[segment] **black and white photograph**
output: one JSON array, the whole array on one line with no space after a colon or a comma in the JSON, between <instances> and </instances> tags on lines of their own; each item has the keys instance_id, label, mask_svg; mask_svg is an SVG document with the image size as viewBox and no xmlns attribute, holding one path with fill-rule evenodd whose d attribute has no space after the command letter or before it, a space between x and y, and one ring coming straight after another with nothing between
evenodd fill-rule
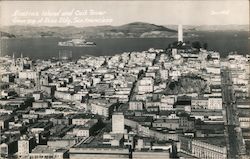
<instances>
[{"instance_id":1,"label":"black and white photograph","mask_svg":"<svg viewBox=\"0 0 250 159\"><path fill-rule=\"evenodd\" d=\"M250 159L250 9L250 0L84 0L48 0L44 1L32 0L0 0L0 159Z\"/></svg>"}]
</instances>

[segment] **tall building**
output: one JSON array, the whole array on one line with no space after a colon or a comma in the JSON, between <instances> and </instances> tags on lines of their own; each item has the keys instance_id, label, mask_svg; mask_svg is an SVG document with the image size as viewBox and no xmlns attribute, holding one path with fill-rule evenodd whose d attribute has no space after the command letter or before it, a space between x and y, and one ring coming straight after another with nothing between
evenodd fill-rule
<instances>
[{"instance_id":1,"label":"tall building","mask_svg":"<svg viewBox=\"0 0 250 159\"><path fill-rule=\"evenodd\" d=\"M10 69L12 72L16 72L17 70L16 62L14 53L13 52L12 58L12 62L10 68Z\"/></svg>"},{"instance_id":2,"label":"tall building","mask_svg":"<svg viewBox=\"0 0 250 159\"><path fill-rule=\"evenodd\" d=\"M183 42L183 30L182 25L178 25L178 42Z\"/></svg>"},{"instance_id":3,"label":"tall building","mask_svg":"<svg viewBox=\"0 0 250 159\"><path fill-rule=\"evenodd\" d=\"M31 137L28 137L25 135L21 137L19 141L18 139L18 156L19 158L23 158L25 159L29 157L29 154L34 147L36 146L36 142L35 138Z\"/></svg>"},{"instance_id":4,"label":"tall building","mask_svg":"<svg viewBox=\"0 0 250 159\"><path fill-rule=\"evenodd\" d=\"M29 151L30 151L29 147L30 147L28 138L26 137L28 136L23 136L25 137L21 137L21 138L18 142L18 154L19 158L24 158L29 156Z\"/></svg>"},{"instance_id":5,"label":"tall building","mask_svg":"<svg viewBox=\"0 0 250 159\"><path fill-rule=\"evenodd\" d=\"M124 131L124 116L122 112L114 112L114 114L112 116L112 133L122 133L123 135Z\"/></svg>"},{"instance_id":6,"label":"tall building","mask_svg":"<svg viewBox=\"0 0 250 159\"><path fill-rule=\"evenodd\" d=\"M12 59L12 65L15 66L16 64L15 60L15 56L13 52Z\"/></svg>"},{"instance_id":7,"label":"tall building","mask_svg":"<svg viewBox=\"0 0 250 159\"><path fill-rule=\"evenodd\" d=\"M24 61L22 53L21 54L19 66L19 70L22 71L23 71L24 67Z\"/></svg>"}]
</instances>

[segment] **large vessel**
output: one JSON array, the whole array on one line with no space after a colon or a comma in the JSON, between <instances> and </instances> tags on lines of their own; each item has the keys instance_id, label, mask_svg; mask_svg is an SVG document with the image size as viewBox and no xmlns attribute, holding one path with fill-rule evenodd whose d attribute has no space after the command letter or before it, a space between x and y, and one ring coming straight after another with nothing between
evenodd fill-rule
<instances>
[{"instance_id":1,"label":"large vessel","mask_svg":"<svg viewBox=\"0 0 250 159\"><path fill-rule=\"evenodd\" d=\"M85 39L81 38L79 39L74 39L67 41L62 42L58 42L58 46L62 46L77 47L92 47L97 45L95 43L90 41L86 41Z\"/></svg>"}]
</instances>

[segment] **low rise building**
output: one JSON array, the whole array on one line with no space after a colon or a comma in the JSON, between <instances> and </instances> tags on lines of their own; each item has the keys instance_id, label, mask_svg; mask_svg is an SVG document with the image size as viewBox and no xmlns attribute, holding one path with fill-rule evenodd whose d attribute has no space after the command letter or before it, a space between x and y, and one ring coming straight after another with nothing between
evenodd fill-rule
<instances>
[{"instance_id":1,"label":"low rise building","mask_svg":"<svg viewBox=\"0 0 250 159\"><path fill-rule=\"evenodd\" d=\"M39 145L37 146L33 149L31 153L29 153L29 158L32 159L43 159L47 158L48 159L48 158L55 159L63 159L68 158L68 151L67 149L52 147L50 147L46 145Z\"/></svg>"},{"instance_id":2,"label":"low rise building","mask_svg":"<svg viewBox=\"0 0 250 159\"><path fill-rule=\"evenodd\" d=\"M226 159L227 157L227 150L226 146L225 139L220 137L221 138L216 137L204 138L195 138L185 137L181 137L180 140L180 146L181 152L183 152L191 155L195 157L201 158L222 159Z\"/></svg>"},{"instance_id":3,"label":"low rise building","mask_svg":"<svg viewBox=\"0 0 250 159\"><path fill-rule=\"evenodd\" d=\"M208 109L217 109L221 110L222 108L222 98L220 97L209 97L208 100Z\"/></svg>"}]
</instances>

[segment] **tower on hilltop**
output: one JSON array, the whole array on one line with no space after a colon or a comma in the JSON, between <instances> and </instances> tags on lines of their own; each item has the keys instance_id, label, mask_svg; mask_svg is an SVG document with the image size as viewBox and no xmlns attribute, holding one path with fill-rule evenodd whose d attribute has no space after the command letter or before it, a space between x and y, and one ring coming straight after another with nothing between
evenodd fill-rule
<instances>
[{"instance_id":1,"label":"tower on hilltop","mask_svg":"<svg viewBox=\"0 0 250 159\"><path fill-rule=\"evenodd\" d=\"M182 25L179 24L178 27L178 42L183 42L183 29Z\"/></svg>"}]
</instances>

